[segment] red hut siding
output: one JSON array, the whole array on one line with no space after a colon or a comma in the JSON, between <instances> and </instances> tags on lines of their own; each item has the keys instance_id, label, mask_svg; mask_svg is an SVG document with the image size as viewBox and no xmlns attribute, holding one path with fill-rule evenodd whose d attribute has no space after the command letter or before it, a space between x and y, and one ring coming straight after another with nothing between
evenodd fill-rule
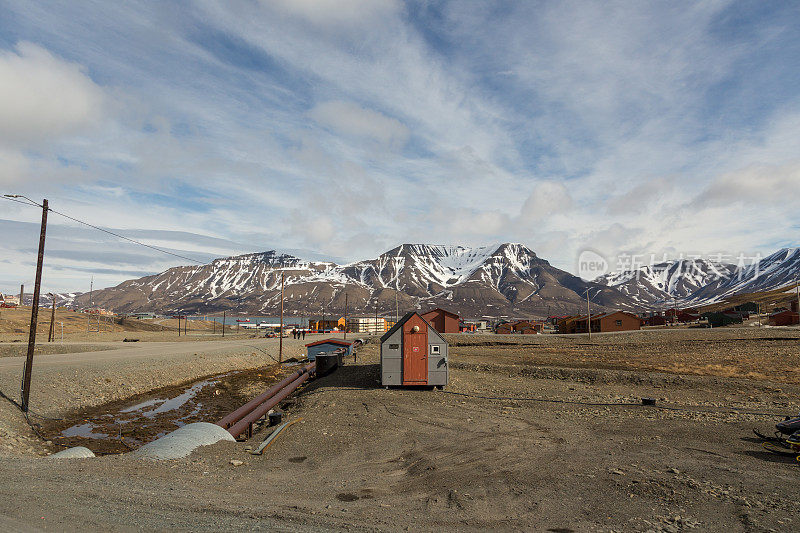
<instances>
[{"instance_id":1,"label":"red hut siding","mask_svg":"<svg viewBox=\"0 0 800 533\"><path fill-rule=\"evenodd\" d=\"M600 316L600 332L608 332L638 330L641 328L641 322L640 318L634 315L622 312L615 312Z\"/></svg>"},{"instance_id":2,"label":"red hut siding","mask_svg":"<svg viewBox=\"0 0 800 533\"><path fill-rule=\"evenodd\" d=\"M797 324L800 322L800 319L798 313L794 313L790 311L786 310L770 315L769 320L769 325L776 326L785 326Z\"/></svg>"}]
</instances>

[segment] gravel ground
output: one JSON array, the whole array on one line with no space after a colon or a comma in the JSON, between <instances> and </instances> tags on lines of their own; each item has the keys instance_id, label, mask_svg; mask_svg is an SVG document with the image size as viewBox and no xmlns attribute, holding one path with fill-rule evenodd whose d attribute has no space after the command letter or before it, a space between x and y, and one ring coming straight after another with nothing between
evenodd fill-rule
<instances>
[{"instance_id":1,"label":"gravel ground","mask_svg":"<svg viewBox=\"0 0 800 533\"><path fill-rule=\"evenodd\" d=\"M124 455L85 460L52 462L28 456L0 459L0 514L8 524L63 530L342 530L413 530L650 531L797 531L797 465L794 459L768 454L751 438L753 426L767 432L781 414L800 410L798 385L763 380L583 367L534 366L488 347L482 358L452 349L452 381L445 391L383 389L378 386L377 345L369 343L359 354L358 365L351 362L333 374L313 381L282 406L289 418L304 418L281 435L262 457L249 453L266 435L257 433L251 441L203 447L186 459L158 463L138 462ZM647 396L675 410L623 405ZM241 355L228 355L226 361L236 362ZM591 406L586 401L617 404ZM769 412L765 417L744 411ZM141 367L143 377L154 371ZM161 361L161 371L173 363ZM26 498L17 497L24 485Z\"/></svg>"}]
</instances>

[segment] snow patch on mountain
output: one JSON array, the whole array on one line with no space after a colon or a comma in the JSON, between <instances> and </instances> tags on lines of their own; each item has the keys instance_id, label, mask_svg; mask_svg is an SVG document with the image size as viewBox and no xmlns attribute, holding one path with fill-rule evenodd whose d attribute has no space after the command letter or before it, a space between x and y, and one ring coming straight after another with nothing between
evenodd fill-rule
<instances>
[{"instance_id":1,"label":"snow patch on mountain","mask_svg":"<svg viewBox=\"0 0 800 533\"><path fill-rule=\"evenodd\" d=\"M604 285L616 288L639 304L653 304L671 300L677 300L686 298L698 290L714 282L729 279L736 271L735 265L721 263L700 259L681 259L650 265L645 265L630 271L615 272L598 277L595 281Z\"/></svg>"},{"instance_id":2,"label":"snow patch on mountain","mask_svg":"<svg viewBox=\"0 0 800 533\"><path fill-rule=\"evenodd\" d=\"M787 286L800 280L800 248L794 247L792 248L784 248L764 258L736 270L732 275L718 283L706 285L685 299L687 304L700 305L715 303L734 294L767 291Z\"/></svg>"}]
</instances>

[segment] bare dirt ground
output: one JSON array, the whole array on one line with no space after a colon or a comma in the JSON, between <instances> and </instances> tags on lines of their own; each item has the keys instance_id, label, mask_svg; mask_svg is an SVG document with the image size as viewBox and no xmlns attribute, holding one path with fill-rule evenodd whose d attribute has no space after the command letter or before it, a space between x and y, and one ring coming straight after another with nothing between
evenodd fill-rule
<instances>
[{"instance_id":1,"label":"bare dirt ground","mask_svg":"<svg viewBox=\"0 0 800 533\"><path fill-rule=\"evenodd\" d=\"M588 368L664 372L668 373L745 378L800 384L800 328L773 328L737 327L712 330L678 328L595 335L590 339L585 335L458 335L449 337L449 341L457 347L458 361L464 363L509 363L527 366L546 365L573 368Z\"/></svg>"},{"instance_id":2,"label":"bare dirt ground","mask_svg":"<svg viewBox=\"0 0 800 533\"><path fill-rule=\"evenodd\" d=\"M800 388L794 372L780 370L797 366L799 335L788 331L731 329L689 331L684 337L632 334L586 338L467 336L451 337L451 382L445 391L388 390L378 387L377 344L365 345L358 358L331 375L313 381L283 405L287 417L304 419L286 430L261 457L248 453L267 433L256 434L249 442L227 443L199 449L187 459L154 463L137 461L128 456L108 455L90 460L52 461L27 455L0 459L0 523L9 529L108 530L176 529L181 530L412 530L649 531L797 531L797 464L794 459L768 454L752 439L753 426L767 432L782 415L800 411ZM99 402L77 409L74 394L59 410L89 417L125 403ZM243 399L258 392L252 380L242 380ZM636 405L641 397L655 397L664 409ZM128 375L154 373L147 365L125 367ZM214 375L206 368L196 376Z\"/></svg>"}]
</instances>

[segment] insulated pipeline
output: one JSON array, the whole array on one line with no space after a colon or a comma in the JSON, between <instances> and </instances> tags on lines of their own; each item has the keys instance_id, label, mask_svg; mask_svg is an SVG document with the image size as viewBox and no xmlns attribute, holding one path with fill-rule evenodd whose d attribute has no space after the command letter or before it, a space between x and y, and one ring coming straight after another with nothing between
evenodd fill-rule
<instances>
[{"instance_id":1,"label":"insulated pipeline","mask_svg":"<svg viewBox=\"0 0 800 533\"><path fill-rule=\"evenodd\" d=\"M292 392L309 379L311 373L305 372L269 399L258 406L226 430L233 436L236 437L247 430L250 425L254 423L266 414L271 409L291 394Z\"/></svg>"},{"instance_id":2,"label":"insulated pipeline","mask_svg":"<svg viewBox=\"0 0 800 533\"><path fill-rule=\"evenodd\" d=\"M306 377L315 371L316 363L312 362L291 374L252 400L221 419L216 424L226 429L228 429L268 400L277 394L283 389L291 384L304 374Z\"/></svg>"}]
</instances>

